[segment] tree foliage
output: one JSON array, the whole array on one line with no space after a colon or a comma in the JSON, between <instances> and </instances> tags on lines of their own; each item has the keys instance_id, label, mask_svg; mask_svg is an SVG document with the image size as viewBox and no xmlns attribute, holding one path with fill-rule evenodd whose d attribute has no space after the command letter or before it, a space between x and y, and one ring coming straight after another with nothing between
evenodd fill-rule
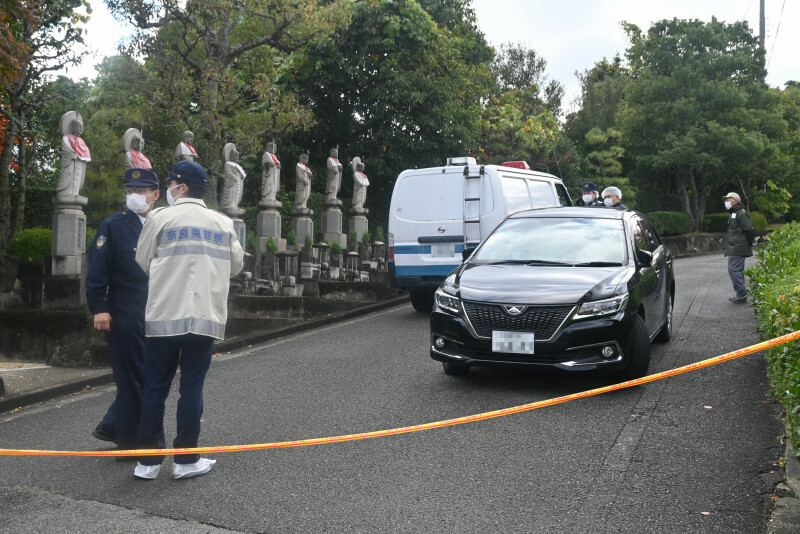
<instances>
[{"instance_id":1,"label":"tree foliage","mask_svg":"<svg viewBox=\"0 0 800 534\"><path fill-rule=\"evenodd\" d=\"M626 148L635 161L634 176L653 192L676 192L682 210L689 216L694 230L700 229L709 196L759 176L772 151L771 142L785 131L785 125L762 81L764 77L764 54L746 23L740 22L728 25L713 19L709 23L674 19L656 22L645 34L633 24L624 25L631 43L627 53L632 79L626 87L624 108L617 116L619 126L624 135Z\"/></svg>"}]
</instances>

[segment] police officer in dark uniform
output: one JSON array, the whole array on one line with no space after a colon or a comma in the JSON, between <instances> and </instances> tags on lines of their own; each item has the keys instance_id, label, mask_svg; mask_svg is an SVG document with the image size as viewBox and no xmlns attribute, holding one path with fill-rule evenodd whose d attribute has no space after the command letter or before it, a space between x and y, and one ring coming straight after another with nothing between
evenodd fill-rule
<instances>
[{"instance_id":1,"label":"police officer in dark uniform","mask_svg":"<svg viewBox=\"0 0 800 534\"><path fill-rule=\"evenodd\" d=\"M94 328L105 331L117 392L116 398L102 421L92 433L98 439L115 442L122 449L132 449L136 447L143 381L144 317L148 291L148 277L135 261L136 248L146 217L159 197L158 176L149 169L135 168L125 171L124 188L127 209L108 218L100 224L89 252L89 263L86 284L87 305L94 318Z\"/></svg>"},{"instance_id":2,"label":"police officer in dark uniform","mask_svg":"<svg viewBox=\"0 0 800 534\"><path fill-rule=\"evenodd\" d=\"M581 199L577 200L575 204L578 206L587 206L591 207L602 206L604 205L602 201L598 199L599 193L598 195L597 186L591 182L585 182L582 187L582 195Z\"/></svg>"}]
</instances>

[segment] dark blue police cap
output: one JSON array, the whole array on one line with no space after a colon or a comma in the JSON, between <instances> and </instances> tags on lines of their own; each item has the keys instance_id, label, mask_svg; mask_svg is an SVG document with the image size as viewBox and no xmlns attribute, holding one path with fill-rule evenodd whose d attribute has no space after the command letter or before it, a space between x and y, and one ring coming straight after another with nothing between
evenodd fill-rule
<instances>
[{"instance_id":1,"label":"dark blue police cap","mask_svg":"<svg viewBox=\"0 0 800 534\"><path fill-rule=\"evenodd\" d=\"M139 168L134 168L126 170L124 178L124 186L134 186L158 188L159 182L158 176L151 169Z\"/></svg>"},{"instance_id":2,"label":"dark blue police cap","mask_svg":"<svg viewBox=\"0 0 800 534\"><path fill-rule=\"evenodd\" d=\"M596 185L594 183L590 182L585 182L582 187L582 192L589 192L596 191L597 189Z\"/></svg>"},{"instance_id":3,"label":"dark blue police cap","mask_svg":"<svg viewBox=\"0 0 800 534\"><path fill-rule=\"evenodd\" d=\"M167 180L175 180L182 182L193 183L207 187L207 174L204 168L196 162L188 160L184 160L174 164Z\"/></svg>"}]
</instances>

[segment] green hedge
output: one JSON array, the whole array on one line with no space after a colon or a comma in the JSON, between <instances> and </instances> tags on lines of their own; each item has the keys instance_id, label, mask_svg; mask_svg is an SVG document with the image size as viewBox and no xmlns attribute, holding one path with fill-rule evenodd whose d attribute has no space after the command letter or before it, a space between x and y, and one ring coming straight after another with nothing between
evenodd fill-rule
<instances>
[{"instance_id":1,"label":"green hedge","mask_svg":"<svg viewBox=\"0 0 800 534\"><path fill-rule=\"evenodd\" d=\"M681 212L661 211L655 211L646 214L648 218L653 224L660 235L676 235L691 232L691 222L687 214Z\"/></svg>"},{"instance_id":2,"label":"green hedge","mask_svg":"<svg viewBox=\"0 0 800 534\"><path fill-rule=\"evenodd\" d=\"M766 231L768 224L766 217L762 214L758 212L750 212L750 217L754 227L755 231Z\"/></svg>"},{"instance_id":3,"label":"green hedge","mask_svg":"<svg viewBox=\"0 0 800 534\"><path fill-rule=\"evenodd\" d=\"M750 290L754 297L755 314L759 321L759 332L763 341L800 330L800 223L792 222L770 234L761 248L756 251L757 264L745 272L750 278ZM766 350L769 377L774 389L774 395L784 404L789 437L795 451L800 451L800 342L796 341Z\"/></svg>"},{"instance_id":4,"label":"green hedge","mask_svg":"<svg viewBox=\"0 0 800 534\"><path fill-rule=\"evenodd\" d=\"M730 213L716 213L704 216L703 221L703 229L708 232L726 232L727 230L728 221L730 217ZM768 224L766 217L762 214L758 212L748 212L752 222L756 231L766 231Z\"/></svg>"},{"instance_id":5,"label":"green hedge","mask_svg":"<svg viewBox=\"0 0 800 534\"><path fill-rule=\"evenodd\" d=\"M7 254L13 255L19 257L21 261L27 261L40 260L51 255L52 229L37 227L22 230L15 235L10 242L6 250Z\"/></svg>"}]
</instances>

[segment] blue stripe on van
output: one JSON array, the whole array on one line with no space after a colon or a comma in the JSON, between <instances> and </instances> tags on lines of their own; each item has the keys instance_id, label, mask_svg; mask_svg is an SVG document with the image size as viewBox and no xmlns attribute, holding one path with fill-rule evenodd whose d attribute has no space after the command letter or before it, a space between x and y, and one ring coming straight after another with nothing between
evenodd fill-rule
<instances>
[{"instance_id":1,"label":"blue stripe on van","mask_svg":"<svg viewBox=\"0 0 800 534\"><path fill-rule=\"evenodd\" d=\"M394 254L431 254L432 250L431 245L401 245L394 247ZM454 248L455 253L460 254L465 248L465 244L456 244Z\"/></svg>"},{"instance_id":2,"label":"blue stripe on van","mask_svg":"<svg viewBox=\"0 0 800 534\"><path fill-rule=\"evenodd\" d=\"M452 265L442 265L420 266L395 266L396 276L446 276L459 266L457 263Z\"/></svg>"}]
</instances>

